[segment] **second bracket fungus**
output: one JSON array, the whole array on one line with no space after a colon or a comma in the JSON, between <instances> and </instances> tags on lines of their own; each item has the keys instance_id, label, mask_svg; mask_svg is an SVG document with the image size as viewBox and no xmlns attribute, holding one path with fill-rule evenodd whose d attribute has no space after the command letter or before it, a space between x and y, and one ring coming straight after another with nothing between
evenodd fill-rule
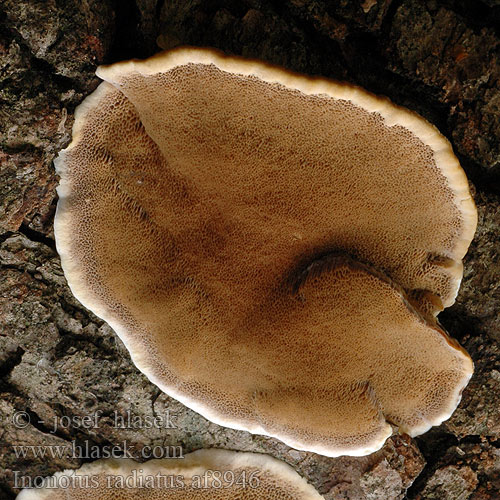
<instances>
[{"instance_id":1,"label":"second bracket fungus","mask_svg":"<svg viewBox=\"0 0 500 500\"><path fill-rule=\"evenodd\" d=\"M269 456L261 454L237 452L217 449L206 449L187 454L184 458L174 459L153 460L143 463L138 463L131 459L106 459L84 464L80 469L64 471L46 479L42 487L31 489L23 489L16 500L264 500L321 500L323 497L288 465Z\"/></svg>"},{"instance_id":2,"label":"second bracket fungus","mask_svg":"<svg viewBox=\"0 0 500 500\"><path fill-rule=\"evenodd\" d=\"M55 163L61 178L55 228L57 244L67 279L77 299L110 324L126 344L136 365L160 388L213 421L237 429L278 437L291 446L328 455L363 455L380 448L394 426L414 436L450 417L474 368L466 352L439 327L435 315L455 300L462 274L462 261L475 231L476 213L466 178L447 140L424 119L362 89L324 79L302 76L258 62L223 55L208 49L180 48L143 61L132 61L99 68L98 75L106 81L77 109L72 142Z\"/></svg>"}]
</instances>

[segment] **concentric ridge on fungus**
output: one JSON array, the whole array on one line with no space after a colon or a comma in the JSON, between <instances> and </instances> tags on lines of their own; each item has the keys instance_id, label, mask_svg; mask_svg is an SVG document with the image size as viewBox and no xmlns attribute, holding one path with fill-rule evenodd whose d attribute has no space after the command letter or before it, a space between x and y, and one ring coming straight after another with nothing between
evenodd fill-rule
<instances>
[{"instance_id":1,"label":"concentric ridge on fungus","mask_svg":"<svg viewBox=\"0 0 500 500\"><path fill-rule=\"evenodd\" d=\"M292 446L329 455L363 455L380 448L394 426L414 436L450 417L474 369L467 353L438 326L435 315L454 302L462 275L462 261L475 231L476 212L464 174L447 140L422 117L351 85L298 75L260 62L229 57L208 49L181 48L147 59L98 68L97 74L106 81L77 108L72 142L55 163L61 178L55 226L57 245L68 282L77 299L111 325L127 346L136 365L160 388L218 424L276 437Z\"/></svg>"}]
</instances>

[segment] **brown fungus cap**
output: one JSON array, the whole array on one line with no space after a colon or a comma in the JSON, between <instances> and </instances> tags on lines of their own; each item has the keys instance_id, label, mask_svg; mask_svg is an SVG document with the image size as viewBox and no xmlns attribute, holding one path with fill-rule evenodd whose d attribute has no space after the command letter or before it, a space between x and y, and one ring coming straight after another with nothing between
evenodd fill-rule
<instances>
[{"instance_id":1,"label":"brown fungus cap","mask_svg":"<svg viewBox=\"0 0 500 500\"><path fill-rule=\"evenodd\" d=\"M434 315L454 301L462 274L462 260L476 227L476 213L464 174L445 138L421 117L350 85L296 75L263 63L228 57L211 50L182 48L145 60L98 68L98 75L106 80L77 110L72 142L55 163L61 176L55 230L64 271L76 297L113 327L127 345L137 366L160 388L219 424L277 437L295 447L334 456L341 454L362 455L378 449L392 432L389 422L412 435L418 434L450 417L473 370L469 356L438 327Z\"/></svg>"},{"instance_id":2,"label":"brown fungus cap","mask_svg":"<svg viewBox=\"0 0 500 500\"><path fill-rule=\"evenodd\" d=\"M288 465L269 456L261 454L209 449L191 453L180 459L151 460L145 463L138 463L130 459L106 459L83 465L80 469L64 471L46 479L44 487L24 490L18 495L17 500L199 500L321 500L323 497Z\"/></svg>"}]
</instances>

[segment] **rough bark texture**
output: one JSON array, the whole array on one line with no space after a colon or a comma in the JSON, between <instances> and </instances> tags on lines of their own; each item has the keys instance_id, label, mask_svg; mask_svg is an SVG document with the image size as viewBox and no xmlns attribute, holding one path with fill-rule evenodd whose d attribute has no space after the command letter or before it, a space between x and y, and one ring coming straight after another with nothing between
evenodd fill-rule
<instances>
[{"instance_id":1,"label":"rough bark texture","mask_svg":"<svg viewBox=\"0 0 500 500\"><path fill-rule=\"evenodd\" d=\"M500 352L500 265L499 261L500 191L500 2L496 0L334 0L86 0L3 0L0 4L0 260L3 268L0 277L0 499L14 498L17 492L15 476L44 476L93 458L78 459L78 448L59 457L17 456L15 445L104 447L125 444L139 457L146 446L182 446L184 454L201 446L265 452L289 463L328 499L499 499L500 481ZM225 51L277 63L302 73L317 74L353 82L417 111L437 125L451 141L472 183L479 212L479 228L465 262L465 278L456 304L440 315L441 323L459 339L474 359L476 371L459 407L450 420L417 439L401 436L390 439L382 450L368 457L331 459L291 449L276 440L218 427L160 392L134 367L125 348L109 327L78 303L67 287L55 248L52 228L57 180L51 160L70 140L74 107L99 84L94 75L95 65L135 57L146 57L161 49L183 44L217 47ZM115 413L142 417L167 414L173 418L164 428L121 429L114 420ZM99 415L98 425L67 424L67 418ZM53 433L53 420L66 417Z\"/></svg>"}]
</instances>

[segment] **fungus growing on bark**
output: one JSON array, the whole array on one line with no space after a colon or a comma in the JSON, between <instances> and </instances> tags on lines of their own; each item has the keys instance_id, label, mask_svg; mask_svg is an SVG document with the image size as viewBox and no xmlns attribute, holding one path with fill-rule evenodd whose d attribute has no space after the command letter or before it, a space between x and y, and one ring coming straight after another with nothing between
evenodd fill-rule
<instances>
[{"instance_id":1,"label":"fungus growing on bark","mask_svg":"<svg viewBox=\"0 0 500 500\"><path fill-rule=\"evenodd\" d=\"M66 470L46 479L42 488L24 490L18 495L17 500L127 500L131 499L170 500L265 500L322 500L322 496L287 464L264 454L238 452L214 449L205 449L188 454L184 458L174 459L153 460L143 463L138 463L131 459L107 459L85 464L79 470Z\"/></svg>"},{"instance_id":2,"label":"fungus growing on bark","mask_svg":"<svg viewBox=\"0 0 500 500\"><path fill-rule=\"evenodd\" d=\"M414 436L450 417L472 372L472 362L463 349L440 329L434 315L455 300L462 274L462 261L475 231L476 213L466 178L446 139L423 118L359 88L324 79L301 76L263 63L225 56L212 50L185 48L167 52L144 61L132 61L99 68L97 74L106 81L77 109L72 142L55 163L61 178L55 228L57 245L68 282L77 299L110 324L126 344L136 365L160 388L213 421L226 426L277 437L290 445L332 456L365 454L378 449L392 432L389 423Z\"/></svg>"}]
</instances>

